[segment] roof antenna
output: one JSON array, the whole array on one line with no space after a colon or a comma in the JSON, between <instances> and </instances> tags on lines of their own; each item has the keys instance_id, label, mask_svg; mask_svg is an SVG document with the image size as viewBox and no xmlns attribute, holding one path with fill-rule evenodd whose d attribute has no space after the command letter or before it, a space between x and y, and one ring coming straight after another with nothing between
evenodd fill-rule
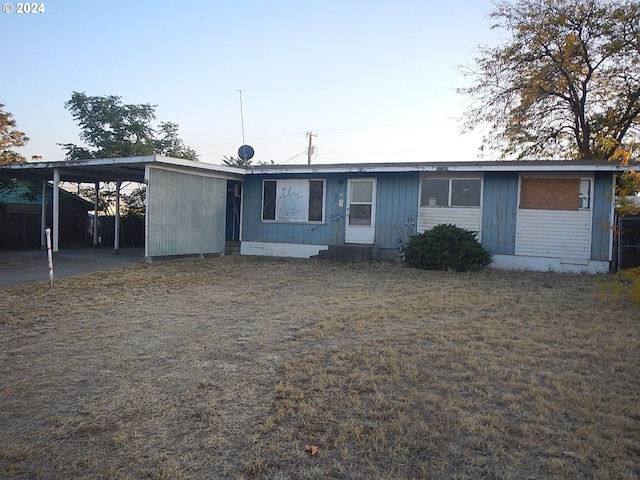
<instances>
[{"instance_id":1,"label":"roof antenna","mask_svg":"<svg viewBox=\"0 0 640 480\"><path fill-rule=\"evenodd\" d=\"M244 121L243 115L242 92L245 90L235 90L239 92L240 104L241 121L242 133L242 145L238 151L238 156L242 161L245 166L249 164L251 159L254 155L254 151L252 147L248 145L247 146L245 142Z\"/></svg>"},{"instance_id":2,"label":"roof antenna","mask_svg":"<svg viewBox=\"0 0 640 480\"><path fill-rule=\"evenodd\" d=\"M243 115L243 114L242 93L245 90L235 90L239 92L240 106L241 119L242 137L242 143L244 146L245 142L244 122Z\"/></svg>"}]
</instances>

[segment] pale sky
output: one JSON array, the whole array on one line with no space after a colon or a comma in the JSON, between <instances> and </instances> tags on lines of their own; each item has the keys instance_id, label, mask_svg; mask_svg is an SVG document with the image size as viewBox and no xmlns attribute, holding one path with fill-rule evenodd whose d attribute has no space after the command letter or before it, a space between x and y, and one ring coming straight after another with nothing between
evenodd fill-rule
<instances>
[{"instance_id":1,"label":"pale sky","mask_svg":"<svg viewBox=\"0 0 640 480\"><path fill-rule=\"evenodd\" d=\"M491 30L487 15L494 3L483 0L434 1L422 0L340 0L220 1L96 0L92 1L44 0L44 13L16 14L17 2L9 2L14 12L0 14L0 31L4 42L3 71L0 77L0 101L32 141L19 151L27 158L38 154L45 160L63 160L64 152L56 143L79 143L79 129L64 106L74 90L92 95L119 95L126 104L150 103L156 106L157 120L178 123L180 137L200 154L200 161L219 164L223 156L235 156L243 141L238 89L242 91L245 142L256 150L254 161L273 161L279 164L306 164L307 132L312 130L317 151L312 164L409 161L478 160L479 133L460 135L461 123L469 99L456 94L455 89L468 84L456 67L471 62L478 44L496 45L499 33Z\"/></svg>"}]
</instances>

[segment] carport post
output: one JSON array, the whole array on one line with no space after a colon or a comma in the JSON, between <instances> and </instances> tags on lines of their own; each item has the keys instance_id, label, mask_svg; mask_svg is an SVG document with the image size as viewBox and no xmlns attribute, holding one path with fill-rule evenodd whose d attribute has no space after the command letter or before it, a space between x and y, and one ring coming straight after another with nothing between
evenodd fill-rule
<instances>
[{"instance_id":1,"label":"carport post","mask_svg":"<svg viewBox=\"0 0 640 480\"><path fill-rule=\"evenodd\" d=\"M93 246L97 248L98 240L98 206L99 186L99 182L95 182L95 191L94 208L93 231Z\"/></svg>"},{"instance_id":2,"label":"carport post","mask_svg":"<svg viewBox=\"0 0 640 480\"><path fill-rule=\"evenodd\" d=\"M53 175L53 242L53 252L59 252L59 192L60 172L58 168L54 168Z\"/></svg>"},{"instance_id":3,"label":"carport post","mask_svg":"<svg viewBox=\"0 0 640 480\"><path fill-rule=\"evenodd\" d=\"M115 214L114 221L115 228L114 237L114 253L119 256L119 241L120 219L120 195L121 181L118 179L116 182Z\"/></svg>"},{"instance_id":4,"label":"carport post","mask_svg":"<svg viewBox=\"0 0 640 480\"><path fill-rule=\"evenodd\" d=\"M47 181L43 181L42 184L41 212L41 246L43 249L46 248L46 201L47 185Z\"/></svg>"}]
</instances>

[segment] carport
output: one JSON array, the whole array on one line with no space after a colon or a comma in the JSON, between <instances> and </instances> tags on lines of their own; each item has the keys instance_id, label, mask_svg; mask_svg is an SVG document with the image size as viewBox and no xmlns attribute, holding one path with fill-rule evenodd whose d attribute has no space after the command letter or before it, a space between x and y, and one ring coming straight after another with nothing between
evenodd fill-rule
<instances>
[{"instance_id":1,"label":"carport","mask_svg":"<svg viewBox=\"0 0 640 480\"><path fill-rule=\"evenodd\" d=\"M59 248L59 186L61 182L87 183L94 184L97 194L101 183L112 182L116 185L114 236L114 253L119 254L120 202L121 182L137 182L146 184L145 245L145 258L174 255L207 254L223 254L225 250L225 237L227 186L229 180L242 181L244 169L153 155L153 156L24 163L0 166L0 178L15 178L43 182L43 192L47 182L52 182L53 192L52 251L57 252ZM41 230L41 238L44 238L46 211L45 195L43 194ZM97 232L94 228L94 246L97 241Z\"/></svg>"}]
</instances>

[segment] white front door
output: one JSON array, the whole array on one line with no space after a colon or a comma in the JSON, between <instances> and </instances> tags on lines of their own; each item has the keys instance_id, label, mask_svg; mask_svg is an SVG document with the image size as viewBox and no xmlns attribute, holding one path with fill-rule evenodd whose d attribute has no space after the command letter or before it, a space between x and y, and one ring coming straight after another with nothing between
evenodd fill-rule
<instances>
[{"instance_id":1,"label":"white front door","mask_svg":"<svg viewBox=\"0 0 640 480\"><path fill-rule=\"evenodd\" d=\"M376 182L376 178L356 178L348 180L346 214L345 243L373 244L375 237L375 214Z\"/></svg>"}]
</instances>

